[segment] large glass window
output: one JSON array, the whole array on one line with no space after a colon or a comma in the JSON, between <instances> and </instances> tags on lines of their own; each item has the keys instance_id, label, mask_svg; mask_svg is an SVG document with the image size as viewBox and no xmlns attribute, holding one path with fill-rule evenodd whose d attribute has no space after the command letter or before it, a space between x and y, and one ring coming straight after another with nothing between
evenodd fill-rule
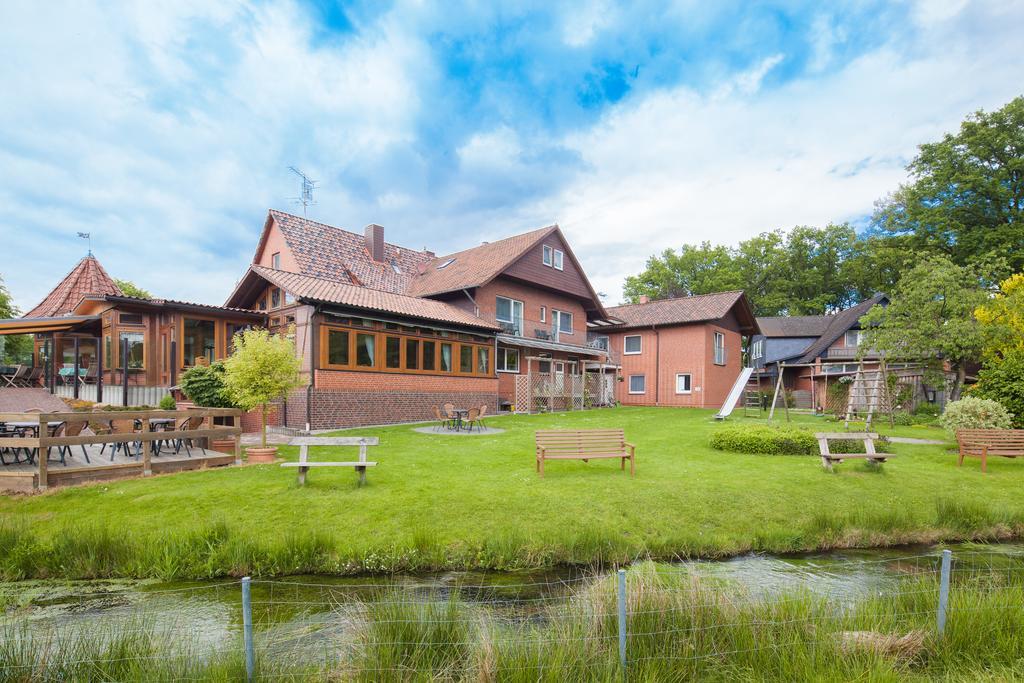
<instances>
[{"instance_id":1,"label":"large glass window","mask_svg":"<svg viewBox=\"0 0 1024 683\"><path fill-rule=\"evenodd\" d=\"M448 343L442 343L440 351L440 370L443 372L452 372L452 344Z\"/></svg>"},{"instance_id":2,"label":"large glass window","mask_svg":"<svg viewBox=\"0 0 1024 683\"><path fill-rule=\"evenodd\" d=\"M861 339L861 330L850 330L845 333L845 347L856 347L860 345Z\"/></svg>"},{"instance_id":3,"label":"large glass window","mask_svg":"<svg viewBox=\"0 0 1024 683\"><path fill-rule=\"evenodd\" d=\"M473 347L468 345L460 345L460 373L473 373Z\"/></svg>"},{"instance_id":4,"label":"large glass window","mask_svg":"<svg viewBox=\"0 0 1024 683\"><path fill-rule=\"evenodd\" d=\"M519 372L519 349L499 348L496 360L496 369L500 372L508 372L515 373Z\"/></svg>"},{"instance_id":5,"label":"large glass window","mask_svg":"<svg viewBox=\"0 0 1024 683\"><path fill-rule=\"evenodd\" d=\"M436 361L436 342L432 341L422 341L423 348L422 369L428 371L432 371L435 369Z\"/></svg>"},{"instance_id":6,"label":"large glass window","mask_svg":"<svg viewBox=\"0 0 1024 683\"><path fill-rule=\"evenodd\" d=\"M128 369L140 369L144 368L144 334L141 332L120 332L119 337L120 347L122 351L126 340L128 344L127 365ZM120 359L120 367L124 367L124 359Z\"/></svg>"},{"instance_id":7,"label":"large glass window","mask_svg":"<svg viewBox=\"0 0 1024 683\"><path fill-rule=\"evenodd\" d=\"M572 334L573 330L573 317L571 313L557 310L553 310L552 313L553 322L556 330L561 334Z\"/></svg>"},{"instance_id":8,"label":"large glass window","mask_svg":"<svg viewBox=\"0 0 1024 683\"><path fill-rule=\"evenodd\" d=\"M345 366L349 365L350 353L349 347L350 335L349 331L339 330L328 330L328 364Z\"/></svg>"},{"instance_id":9,"label":"large glass window","mask_svg":"<svg viewBox=\"0 0 1024 683\"><path fill-rule=\"evenodd\" d=\"M415 370L419 369L419 354L420 340L409 338L404 341L406 341L406 347L405 368L411 370Z\"/></svg>"},{"instance_id":10,"label":"large glass window","mask_svg":"<svg viewBox=\"0 0 1024 683\"><path fill-rule=\"evenodd\" d=\"M506 331L517 336L523 336L523 328L524 306L523 302L505 297L499 296L496 299L496 319L498 322L505 323Z\"/></svg>"},{"instance_id":11,"label":"large glass window","mask_svg":"<svg viewBox=\"0 0 1024 683\"><path fill-rule=\"evenodd\" d=\"M385 338L385 366L390 369L401 368L401 338L389 336Z\"/></svg>"},{"instance_id":12,"label":"large glass window","mask_svg":"<svg viewBox=\"0 0 1024 683\"><path fill-rule=\"evenodd\" d=\"M271 309L280 307L281 303L281 290L278 288L272 288L270 292L271 305Z\"/></svg>"},{"instance_id":13,"label":"large glass window","mask_svg":"<svg viewBox=\"0 0 1024 683\"><path fill-rule=\"evenodd\" d=\"M215 321L190 319L186 318L184 322L183 341L183 365L188 366L194 365L197 358L203 358L212 363L215 359Z\"/></svg>"},{"instance_id":14,"label":"large glass window","mask_svg":"<svg viewBox=\"0 0 1024 683\"><path fill-rule=\"evenodd\" d=\"M356 365L362 367L375 367L375 335L363 333L356 334Z\"/></svg>"},{"instance_id":15,"label":"large glass window","mask_svg":"<svg viewBox=\"0 0 1024 683\"><path fill-rule=\"evenodd\" d=\"M481 346L477 348L477 372L480 374L489 374L489 354L490 348Z\"/></svg>"}]
</instances>

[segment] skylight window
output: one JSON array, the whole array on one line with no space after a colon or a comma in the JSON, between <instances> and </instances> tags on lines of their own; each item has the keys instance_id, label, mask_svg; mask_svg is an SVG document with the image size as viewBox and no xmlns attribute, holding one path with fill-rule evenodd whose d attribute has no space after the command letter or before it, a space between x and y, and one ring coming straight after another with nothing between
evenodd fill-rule
<instances>
[{"instance_id":1,"label":"skylight window","mask_svg":"<svg viewBox=\"0 0 1024 683\"><path fill-rule=\"evenodd\" d=\"M436 269L440 270L445 268L450 265L455 261L455 258L451 258L440 264L440 265L436 266Z\"/></svg>"},{"instance_id":2,"label":"skylight window","mask_svg":"<svg viewBox=\"0 0 1024 683\"><path fill-rule=\"evenodd\" d=\"M398 265L394 262L391 262L391 266L393 270L396 274L401 274L402 272Z\"/></svg>"}]
</instances>

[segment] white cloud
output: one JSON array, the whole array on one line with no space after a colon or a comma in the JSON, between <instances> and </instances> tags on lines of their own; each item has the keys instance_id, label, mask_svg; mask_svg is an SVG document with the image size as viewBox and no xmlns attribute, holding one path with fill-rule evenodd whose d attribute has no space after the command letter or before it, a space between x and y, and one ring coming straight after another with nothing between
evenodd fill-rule
<instances>
[{"instance_id":1,"label":"white cloud","mask_svg":"<svg viewBox=\"0 0 1024 683\"><path fill-rule=\"evenodd\" d=\"M596 287L609 293L612 304L620 297L623 276L641 271L646 257L663 249L706 240L730 244L765 230L856 219L870 212L873 203L906 179L904 165L915 155L917 145L956 128L966 114L978 108L995 109L1020 93L1018 43L1011 30L984 34L959 31L964 12L942 23L932 14L913 31L909 46L885 45L826 77L803 77L776 88L758 90L757 84L778 61L777 56L757 63L750 71L706 95L685 87L658 92L616 108L590 130L570 135L564 144L580 152L590 169L562 194L544 201L541 208L557 216L582 255ZM984 11L975 7L974 21L986 25ZM1011 21L1003 25L1021 25L1022 15Z\"/></svg>"}]
</instances>

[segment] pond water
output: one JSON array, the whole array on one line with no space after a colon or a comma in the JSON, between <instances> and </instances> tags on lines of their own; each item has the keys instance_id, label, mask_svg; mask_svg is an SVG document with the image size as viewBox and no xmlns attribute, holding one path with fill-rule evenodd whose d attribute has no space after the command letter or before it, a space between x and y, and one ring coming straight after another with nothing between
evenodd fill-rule
<instances>
[{"instance_id":1,"label":"pond water","mask_svg":"<svg viewBox=\"0 0 1024 683\"><path fill-rule=\"evenodd\" d=\"M341 652L350 644L367 602L375 600L428 600L455 594L465 603L506 621L539 620L545 608L565 602L574 589L599 576L600 572L566 568L529 572L449 572L411 576L346 578L317 576L301 576L252 582L253 613L257 645L271 654L309 657L313 653ZM241 587L238 581L169 583L120 581L31 581L0 584L0 638L57 633L62 638L100 639L134 628L149 628L202 652L237 646L241 631ZM846 601L893 590L906 576L937 566L941 550L929 546L891 549L849 550L791 556L748 555L720 561L689 561L658 566L667 571L684 571L704 579L737 586L737 591L756 598L801 591ZM1024 562L1024 544L951 546L958 566L969 567L972 562L991 565L993 556Z\"/></svg>"}]
</instances>

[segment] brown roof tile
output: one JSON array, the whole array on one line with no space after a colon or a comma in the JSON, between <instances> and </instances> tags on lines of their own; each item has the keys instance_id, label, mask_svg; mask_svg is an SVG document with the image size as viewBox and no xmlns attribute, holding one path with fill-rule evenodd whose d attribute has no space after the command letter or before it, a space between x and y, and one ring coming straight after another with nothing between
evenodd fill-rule
<instances>
[{"instance_id":1,"label":"brown roof tile","mask_svg":"<svg viewBox=\"0 0 1024 683\"><path fill-rule=\"evenodd\" d=\"M888 304L888 297L883 294L877 294L872 297L853 306L828 317L829 321L828 328L824 331L819 339L809 346L797 363L811 363L821 354L825 352L835 341L847 331L855 326L864 315L876 304Z\"/></svg>"},{"instance_id":2,"label":"brown roof tile","mask_svg":"<svg viewBox=\"0 0 1024 683\"><path fill-rule=\"evenodd\" d=\"M73 312L76 307L86 295L122 295L121 291L103 268L95 257L90 254L82 259L40 303L24 315L24 317L34 318L63 316Z\"/></svg>"},{"instance_id":3,"label":"brown roof tile","mask_svg":"<svg viewBox=\"0 0 1024 683\"><path fill-rule=\"evenodd\" d=\"M483 285L501 273L545 236L558 229L556 224L433 259L427 263L423 272L413 278L406 293L415 296L428 296Z\"/></svg>"},{"instance_id":4,"label":"brown roof tile","mask_svg":"<svg viewBox=\"0 0 1024 683\"><path fill-rule=\"evenodd\" d=\"M270 215L281 231L299 266L302 274L394 293L405 293L419 265L433 258L432 254L384 243L384 262L374 262L366 248L363 235L275 210L270 210Z\"/></svg>"},{"instance_id":5,"label":"brown roof tile","mask_svg":"<svg viewBox=\"0 0 1024 683\"><path fill-rule=\"evenodd\" d=\"M439 301L414 297L348 284L334 280L276 270L253 264L250 271L297 297L323 302L339 304L352 307L453 324L493 330L499 329L497 325L476 317L470 313L451 305Z\"/></svg>"},{"instance_id":6,"label":"brown roof tile","mask_svg":"<svg viewBox=\"0 0 1024 683\"><path fill-rule=\"evenodd\" d=\"M724 317L738 303L746 299L742 291L726 292L658 300L645 303L633 304L607 308L609 317L623 321L621 327L639 327L655 325L681 324L714 320Z\"/></svg>"}]
</instances>

